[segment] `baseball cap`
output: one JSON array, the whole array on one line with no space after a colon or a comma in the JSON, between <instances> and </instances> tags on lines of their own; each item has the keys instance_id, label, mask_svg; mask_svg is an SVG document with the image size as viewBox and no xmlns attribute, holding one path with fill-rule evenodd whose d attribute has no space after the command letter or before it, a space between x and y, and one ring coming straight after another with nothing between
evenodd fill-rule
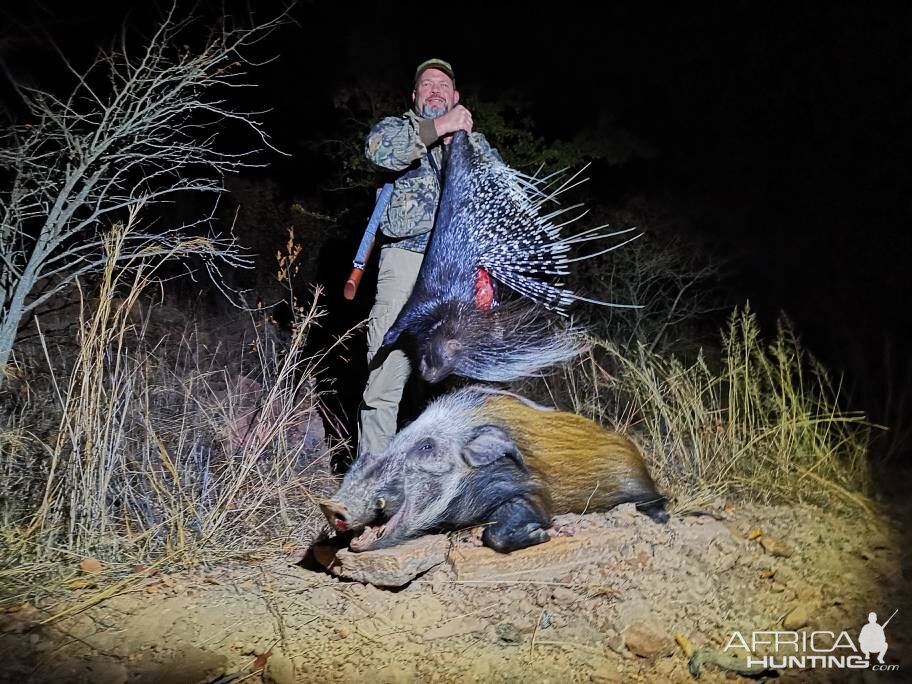
<instances>
[{"instance_id":1,"label":"baseball cap","mask_svg":"<svg viewBox=\"0 0 912 684\"><path fill-rule=\"evenodd\" d=\"M438 69L449 76L451 80L455 81L454 71L450 63L443 60L442 59L432 58L421 63L417 68L415 74L415 82L418 82L422 73L426 70L430 68Z\"/></svg>"}]
</instances>

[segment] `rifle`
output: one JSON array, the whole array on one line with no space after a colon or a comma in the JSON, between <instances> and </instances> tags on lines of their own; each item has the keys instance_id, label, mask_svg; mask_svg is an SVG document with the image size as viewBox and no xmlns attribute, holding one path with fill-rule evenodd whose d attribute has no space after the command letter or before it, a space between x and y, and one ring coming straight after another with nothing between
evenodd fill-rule
<instances>
[{"instance_id":1,"label":"rifle","mask_svg":"<svg viewBox=\"0 0 912 684\"><path fill-rule=\"evenodd\" d=\"M353 268L344 286L344 298L350 301L354 299L358 287L362 278L365 266L369 258L376 239L376 232L383 212L389 203L393 190L393 183L386 183L379 192L373 211L362 238L353 262Z\"/></svg>"}]
</instances>

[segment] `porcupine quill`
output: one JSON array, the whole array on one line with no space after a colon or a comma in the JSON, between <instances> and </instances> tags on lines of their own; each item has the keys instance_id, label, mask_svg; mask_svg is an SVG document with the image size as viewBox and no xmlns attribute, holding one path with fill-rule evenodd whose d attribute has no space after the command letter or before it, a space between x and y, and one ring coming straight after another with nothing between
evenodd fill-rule
<instances>
[{"instance_id":1,"label":"porcupine quill","mask_svg":"<svg viewBox=\"0 0 912 684\"><path fill-rule=\"evenodd\" d=\"M520 173L478 148L467 133L458 131L451 142L437 218L413 292L384 339L384 346L393 346L404 332L414 337L420 373L428 382L438 382L451 373L486 381L503 381L538 374L541 370L577 356L585 348L580 330L572 325L558 325L555 319L567 316L567 308L575 301L622 307L636 306L603 302L578 295L564 286L562 278L569 275L570 264L615 250L640 235L593 253L571 258L571 246L631 233L635 228L606 233L603 225L565 236L566 227L583 217L586 211L558 223L580 204L545 212L560 195L578 184L578 173L563 181L559 174L541 178Z\"/></svg>"}]
</instances>

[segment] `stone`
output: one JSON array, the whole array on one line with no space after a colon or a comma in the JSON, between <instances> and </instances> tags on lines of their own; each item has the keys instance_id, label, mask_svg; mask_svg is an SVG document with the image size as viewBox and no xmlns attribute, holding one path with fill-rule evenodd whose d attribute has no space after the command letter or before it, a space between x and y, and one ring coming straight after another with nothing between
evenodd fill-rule
<instances>
[{"instance_id":1,"label":"stone","mask_svg":"<svg viewBox=\"0 0 912 684\"><path fill-rule=\"evenodd\" d=\"M486 547L455 546L451 549L447 559L455 573L458 581L475 580L509 580L523 579L552 580L562 578L575 567L598 562L600 558L608 554L630 535L624 528L607 528L581 532L572 537L556 537L547 542L506 554L496 552Z\"/></svg>"},{"instance_id":2,"label":"stone","mask_svg":"<svg viewBox=\"0 0 912 684\"><path fill-rule=\"evenodd\" d=\"M635 518L638 513L635 503L622 503L612 509L608 516L612 518L620 518L625 519Z\"/></svg>"},{"instance_id":3,"label":"stone","mask_svg":"<svg viewBox=\"0 0 912 684\"><path fill-rule=\"evenodd\" d=\"M590 681L594 684L619 684L623 681L623 677L619 671L616 662L609 660L604 660L596 670L590 673Z\"/></svg>"},{"instance_id":4,"label":"stone","mask_svg":"<svg viewBox=\"0 0 912 684\"><path fill-rule=\"evenodd\" d=\"M641 621L630 624L624 632L624 639L627 649L639 657L652 658L659 656L669 655L673 652L674 642L672 636L653 621Z\"/></svg>"},{"instance_id":5,"label":"stone","mask_svg":"<svg viewBox=\"0 0 912 684\"><path fill-rule=\"evenodd\" d=\"M777 557L790 557L793 552L790 547L776 537L764 536L759 540L765 551L772 556Z\"/></svg>"},{"instance_id":6,"label":"stone","mask_svg":"<svg viewBox=\"0 0 912 684\"><path fill-rule=\"evenodd\" d=\"M334 575L378 586L389 587L401 587L420 574L446 560L450 545L446 535L428 535L390 548L356 553L346 549L339 550L329 568Z\"/></svg>"},{"instance_id":7,"label":"stone","mask_svg":"<svg viewBox=\"0 0 912 684\"><path fill-rule=\"evenodd\" d=\"M691 545L697 553L702 555L709 546L714 543L720 543L726 546L735 544L731 531L725 523L710 517L700 517L693 519L689 519L680 531L680 536Z\"/></svg>"},{"instance_id":8,"label":"stone","mask_svg":"<svg viewBox=\"0 0 912 684\"><path fill-rule=\"evenodd\" d=\"M294 665L290 659L280 652L275 651L268 659L263 676L265 682L273 684L294 684L295 678Z\"/></svg>"},{"instance_id":9,"label":"stone","mask_svg":"<svg viewBox=\"0 0 912 684\"><path fill-rule=\"evenodd\" d=\"M574 591L566 587L555 587L551 593L551 598L558 604L568 605L577 601L581 597Z\"/></svg>"},{"instance_id":10,"label":"stone","mask_svg":"<svg viewBox=\"0 0 912 684\"><path fill-rule=\"evenodd\" d=\"M522 641L523 637L519 629L513 624L509 622L502 622L497 625L495 629L497 636L501 641L509 643L518 643Z\"/></svg>"},{"instance_id":11,"label":"stone","mask_svg":"<svg viewBox=\"0 0 912 684\"><path fill-rule=\"evenodd\" d=\"M603 640L606 646L612 651L620 655L623 655L625 650L624 645L624 637L614 629L608 628L604 633Z\"/></svg>"},{"instance_id":12,"label":"stone","mask_svg":"<svg viewBox=\"0 0 912 684\"><path fill-rule=\"evenodd\" d=\"M800 604L792 609L783 619L783 627L787 630L796 630L807 625L809 618L809 609L804 605Z\"/></svg>"}]
</instances>

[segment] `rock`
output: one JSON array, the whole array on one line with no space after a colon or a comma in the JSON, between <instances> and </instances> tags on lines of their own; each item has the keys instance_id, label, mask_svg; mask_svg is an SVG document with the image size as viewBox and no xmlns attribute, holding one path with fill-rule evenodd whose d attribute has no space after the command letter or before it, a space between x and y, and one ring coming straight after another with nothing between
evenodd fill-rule
<instances>
[{"instance_id":1,"label":"rock","mask_svg":"<svg viewBox=\"0 0 912 684\"><path fill-rule=\"evenodd\" d=\"M720 554L718 562L716 565L715 571L717 575L726 573L732 570L738 563L741 558L741 554L736 551L731 551L733 552Z\"/></svg>"},{"instance_id":2,"label":"rock","mask_svg":"<svg viewBox=\"0 0 912 684\"><path fill-rule=\"evenodd\" d=\"M356 553L346 549L339 550L329 569L335 575L377 586L392 587L402 586L423 572L445 561L449 550L449 542L446 535L430 535L386 549Z\"/></svg>"},{"instance_id":3,"label":"rock","mask_svg":"<svg viewBox=\"0 0 912 684\"><path fill-rule=\"evenodd\" d=\"M619 671L616 662L609 660L604 660L596 670L590 673L590 681L594 684L618 684L624 680Z\"/></svg>"},{"instance_id":4,"label":"rock","mask_svg":"<svg viewBox=\"0 0 912 684\"><path fill-rule=\"evenodd\" d=\"M291 660L283 654L279 652L274 652L272 656L268 659L263 676L264 681L268 683L279 684L294 684L295 680L294 666Z\"/></svg>"},{"instance_id":5,"label":"rock","mask_svg":"<svg viewBox=\"0 0 912 684\"><path fill-rule=\"evenodd\" d=\"M816 603L820 601L822 597L822 591L820 587L812 586L805 586L798 589L796 593L797 599L805 603Z\"/></svg>"},{"instance_id":6,"label":"rock","mask_svg":"<svg viewBox=\"0 0 912 684\"><path fill-rule=\"evenodd\" d=\"M542 611L539 618L538 623L538 628L543 630L548 628L552 626L555 621L554 615L546 611Z\"/></svg>"},{"instance_id":7,"label":"rock","mask_svg":"<svg viewBox=\"0 0 912 684\"><path fill-rule=\"evenodd\" d=\"M623 635L619 634L616 630L610 628L605 630L603 639L608 648L621 656L624 652L624 640Z\"/></svg>"},{"instance_id":8,"label":"rock","mask_svg":"<svg viewBox=\"0 0 912 684\"><path fill-rule=\"evenodd\" d=\"M763 536L759 540L765 551L769 554L775 557L790 557L793 553L792 549L776 537Z\"/></svg>"},{"instance_id":9,"label":"rock","mask_svg":"<svg viewBox=\"0 0 912 684\"><path fill-rule=\"evenodd\" d=\"M798 605L789 612L783 619L783 627L787 630L796 630L807 625L809 618L809 609L804 605Z\"/></svg>"},{"instance_id":10,"label":"rock","mask_svg":"<svg viewBox=\"0 0 912 684\"><path fill-rule=\"evenodd\" d=\"M104 565L94 558L86 558L80 562L79 566L82 571L88 573L98 573L104 569Z\"/></svg>"},{"instance_id":11,"label":"rock","mask_svg":"<svg viewBox=\"0 0 912 684\"><path fill-rule=\"evenodd\" d=\"M556 537L547 542L506 554L498 553L486 547L455 546L449 551L448 560L459 581L484 579L489 580L529 579L548 580L563 577L573 567L595 562L631 535L625 528L610 528L593 531L583 531L572 537Z\"/></svg>"},{"instance_id":12,"label":"rock","mask_svg":"<svg viewBox=\"0 0 912 684\"><path fill-rule=\"evenodd\" d=\"M692 519L688 519L680 526L679 531L681 538L692 550L696 556L702 557L710 546L714 544L719 544L727 550L737 544L728 526L723 522L710 517L700 517Z\"/></svg>"},{"instance_id":13,"label":"rock","mask_svg":"<svg viewBox=\"0 0 912 684\"><path fill-rule=\"evenodd\" d=\"M624 634L625 646L635 655L646 658L651 658L663 655L669 655L673 652L674 642L672 636L653 621L641 621L630 624Z\"/></svg>"},{"instance_id":14,"label":"rock","mask_svg":"<svg viewBox=\"0 0 912 684\"><path fill-rule=\"evenodd\" d=\"M782 583L777 581L773 581L770 588L772 592L779 593L785 591L786 585Z\"/></svg>"},{"instance_id":15,"label":"rock","mask_svg":"<svg viewBox=\"0 0 912 684\"><path fill-rule=\"evenodd\" d=\"M634 518L638 514L635 503L623 503L613 508L609 514L609 518Z\"/></svg>"},{"instance_id":16,"label":"rock","mask_svg":"<svg viewBox=\"0 0 912 684\"><path fill-rule=\"evenodd\" d=\"M551 597L556 603L565 605L570 604L578 600L581 597L574 591L565 587L555 587L551 593Z\"/></svg>"},{"instance_id":17,"label":"rock","mask_svg":"<svg viewBox=\"0 0 912 684\"><path fill-rule=\"evenodd\" d=\"M518 643L522 641L522 635L519 629L511 623L507 622L503 622L496 625L495 632L500 640L509 643Z\"/></svg>"}]
</instances>

